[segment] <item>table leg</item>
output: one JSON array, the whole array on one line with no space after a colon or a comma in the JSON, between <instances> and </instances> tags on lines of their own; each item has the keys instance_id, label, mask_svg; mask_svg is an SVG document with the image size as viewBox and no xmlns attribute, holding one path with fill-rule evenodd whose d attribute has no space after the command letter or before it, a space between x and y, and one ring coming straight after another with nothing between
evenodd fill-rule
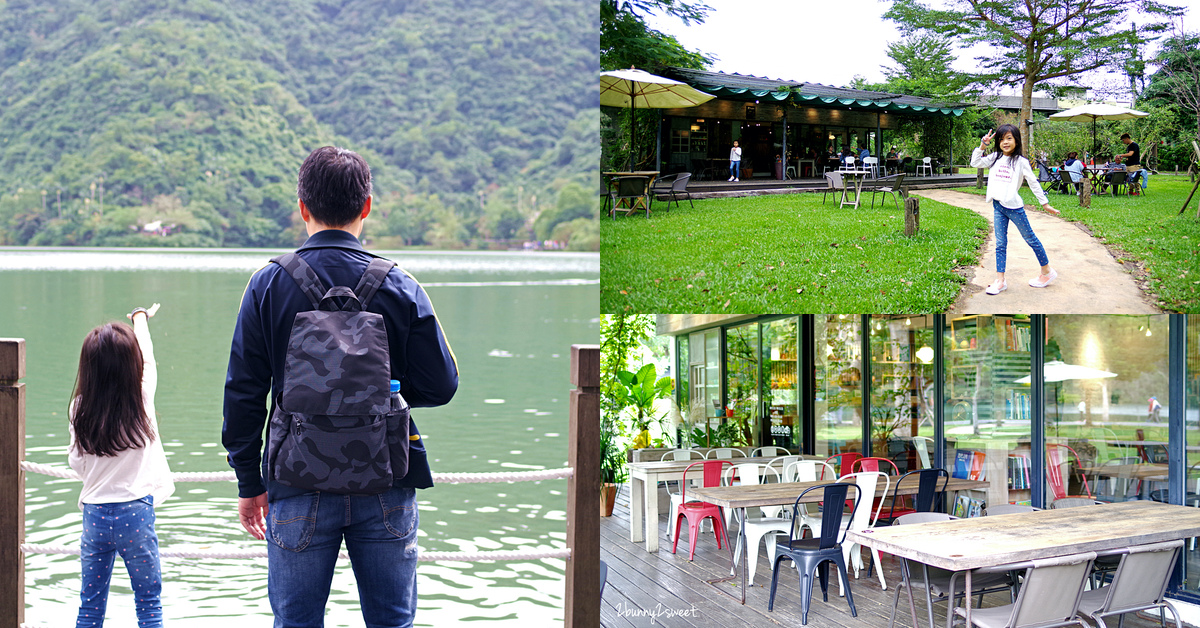
<instances>
[{"instance_id":1,"label":"table leg","mask_svg":"<svg viewBox=\"0 0 1200 628\"><path fill-rule=\"evenodd\" d=\"M854 206L855 210L859 207L861 196L861 190L863 179L866 177L855 177L855 188L856 192Z\"/></svg>"},{"instance_id":2,"label":"table leg","mask_svg":"<svg viewBox=\"0 0 1200 628\"><path fill-rule=\"evenodd\" d=\"M644 497L645 535L646 551L653 553L657 552L659 548L658 523L659 512L658 493L658 481L650 482L648 478L644 488ZM668 522L668 525L674 526L674 522Z\"/></svg>"},{"instance_id":3,"label":"table leg","mask_svg":"<svg viewBox=\"0 0 1200 628\"><path fill-rule=\"evenodd\" d=\"M630 540L635 543L643 541L642 534L644 522L643 521L643 495L645 482L642 478L630 477Z\"/></svg>"},{"instance_id":4,"label":"table leg","mask_svg":"<svg viewBox=\"0 0 1200 628\"><path fill-rule=\"evenodd\" d=\"M710 584L715 586L738 578L735 574L737 566L734 560L734 548L729 542L727 527L723 529L725 546L729 554L732 575L706 581ZM745 524L746 508L740 508L736 510L741 518L739 519L740 525L738 542L742 545L744 552L749 551L746 547ZM741 603L745 605L748 567L749 558L744 556L742 563L741 586ZM723 593L724 589L717 587Z\"/></svg>"},{"instance_id":5,"label":"table leg","mask_svg":"<svg viewBox=\"0 0 1200 628\"><path fill-rule=\"evenodd\" d=\"M965 623L966 628L971 628L972 602L972 594L973 590L972 585L972 570L967 570L965 577L965 588L964 593L966 614Z\"/></svg>"}]
</instances>

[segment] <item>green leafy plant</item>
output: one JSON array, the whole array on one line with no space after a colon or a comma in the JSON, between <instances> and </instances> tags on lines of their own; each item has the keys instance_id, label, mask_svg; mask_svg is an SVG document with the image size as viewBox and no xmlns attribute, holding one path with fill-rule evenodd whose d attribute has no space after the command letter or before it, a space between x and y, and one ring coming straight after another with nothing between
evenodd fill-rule
<instances>
[{"instance_id":1,"label":"green leafy plant","mask_svg":"<svg viewBox=\"0 0 1200 628\"><path fill-rule=\"evenodd\" d=\"M601 422L600 449L600 458L601 478L603 484L616 484L623 483L627 476L625 464L625 450L618 441L620 434L620 429L618 425L614 425L612 420L606 416Z\"/></svg>"},{"instance_id":2,"label":"green leafy plant","mask_svg":"<svg viewBox=\"0 0 1200 628\"><path fill-rule=\"evenodd\" d=\"M662 415L655 415L654 405L657 400L668 398L672 392L674 384L671 377L658 378L655 364L649 363L642 366L636 373L628 371L618 371L617 376L621 386L616 392L618 403L624 408L632 409L633 414L631 421L632 432L637 435L633 444L635 448L649 446L648 428L653 421L661 423Z\"/></svg>"}]
</instances>

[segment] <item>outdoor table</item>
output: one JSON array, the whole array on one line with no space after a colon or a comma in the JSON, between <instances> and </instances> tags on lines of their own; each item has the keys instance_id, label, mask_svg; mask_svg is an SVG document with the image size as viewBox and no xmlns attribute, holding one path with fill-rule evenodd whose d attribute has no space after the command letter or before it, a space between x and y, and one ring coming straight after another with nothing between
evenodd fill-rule
<instances>
[{"instance_id":1,"label":"outdoor table","mask_svg":"<svg viewBox=\"0 0 1200 628\"><path fill-rule=\"evenodd\" d=\"M799 159L797 162L797 178L803 178L804 165L808 165L811 177L815 177L816 173L815 174L816 161L813 159Z\"/></svg>"},{"instance_id":2,"label":"outdoor table","mask_svg":"<svg viewBox=\"0 0 1200 628\"><path fill-rule=\"evenodd\" d=\"M661 461L630 463L628 469L630 480L630 542L646 541L646 551L653 553L658 551L658 542L659 495L657 485L658 481L677 480L682 479L684 472L690 463L701 462L698 458L688 461ZM776 457L737 457L729 460L734 464L753 463L765 465ZM692 493L696 489L688 488L688 495ZM693 470L692 474L695 478L698 471Z\"/></svg>"},{"instance_id":3,"label":"outdoor table","mask_svg":"<svg viewBox=\"0 0 1200 628\"><path fill-rule=\"evenodd\" d=\"M1160 463L1141 463L1120 465L1080 467L1082 472L1107 477L1113 477L1123 479L1137 479L1141 485L1141 498L1150 499L1150 480L1163 481L1168 480L1168 465Z\"/></svg>"},{"instance_id":4,"label":"outdoor table","mask_svg":"<svg viewBox=\"0 0 1200 628\"><path fill-rule=\"evenodd\" d=\"M627 176L641 176L648 177L646 188L646 195L648 196L653 185L655 178L659 175L660 171L608 171L601 174L607 178L606 183L606 189L611 190L613 184L617 178ZM626 216L629 216L639 209L637 205L632 203L627 207L621 207L619 199L617 204L613 209L614 214L619 209L626 209ZM646 202L649 203L648 197Z\"/></svg>"},{"instance_id":5,"label":"outdoor table","mask_svg":"<svg viewBox=\"0 0 1200 628\"><path fill-rule=\"evenodd\" d=\"M965 592L972 589L972 569L1087 552L1104 552L1138 545L1190 538L1200 535L1200 508L1137 500L1110 504L1041 511L849 531L847 541L928 565L952 571L965 571ZM966 625L971 626L971 594L966 597ZM914 627L917 620L911 584L908 588ZM953 615L952 609L948 609L948 621Z\"/></svg>"},{"instance_id":6,"label":"outdoor table","mask_svg":"<svg viewBox=\"0 0 1200 628\"><path fill-rule=\"evenodd\" d=\"M746 509L755 507L790 506L795 504L798 496L806 489L835 481L836 478L818 481L695 488L688 489L687 496L725 508L735 508L740 515L739 521L744 522L746 515ZM874 498L883 499L891 495L916 495L919 490L919 482L906 482L903 487L877 485ZM945 487L946 492L966 490L986 490L990 482L984 481L950 478ZM742 562L741 600L744 605L749 559ZM816 503L824 500L823 491L812 491L800 503ZM739 529L739 543L745 552L757 551L757 548L748 548L745 536L745 523ZM737 567L733 563L733 549L725 539L731 562L731 574L735 573ZM710 585L732 580L736 575L710 580Z\"/></svg>"},{"instance_id":7,"label":"outdoor table","mask_svg":"<svg viewBox=\"0 0 1200 628\"><path fill-rule=\"evenodd\" d=\"M861 194L862 182L866 176L872 173L868 170L839 170L840 174L844 177L850 178L855 190L855 197L853 201L847 201L846 197L850 187L846 185L843 189L840 207L850 205L856 209L859 207Z\"/></svg>"},{"instance_id":8,"label":"outdoor table","mask_svg":"<svg viewBox=\"0 0 1200 628\"><path fill-rule=\"evenodd\" d=\"M896 158L887 158L884 163L885 167L885 173L894 173L898 171L900 167L900 159Z\"/></svg>"}]
</instances>

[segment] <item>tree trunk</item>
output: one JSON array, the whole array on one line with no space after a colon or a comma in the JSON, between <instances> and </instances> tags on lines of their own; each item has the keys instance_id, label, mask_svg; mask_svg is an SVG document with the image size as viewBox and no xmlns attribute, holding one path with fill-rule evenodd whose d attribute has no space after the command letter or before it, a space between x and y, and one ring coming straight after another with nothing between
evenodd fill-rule
<instances>
[{"instance_id":1,"label":"tree trunk","mask_svg":"<svg viewBox=\"0 0 1200 628\"><path fill-rule=\"evenodd\" d=\"M981 168L977 168L976 179L976 189L984 189L984 170L981 166Z\"/></svg>"},{"instance_id":2,"label":"tree trunk","mask_svg":"<svg viewBox=\"0 0 1200 628\"><path fill-rule=\"evenodd\" d=\"M905 235L910 237L916 235L919 231L919 198L913 197L905 197Z\"/></svg>"},{"instance_id":3,"label":"tree trunk","mask_svg":"<svg viewBox=\"0 0 1200 628\"><path fill-rule=\"evenodd\" d=\"M1020 113L1020 124L1019 128L1023 129L1024 136L1022 139L1022 145L1024 149L1024 155L1032 163L1036 163L1035 159L1030 155L1033 155L1031 143L1028 141L1031 139L1030 126L1026 121L1031 119L1032 99L1035 77L1032 69L1026 69L1025 80L1022 87L1022 99Z\"/></svg>"},{"instance_id":4,"label":"tree trunk","mask_svg":"<svg viewBox=\"0 0 1200 628\"><path fill-rule=\"evenodd\" d=\"M1086 176L1081 179L1081 189L1079 199L1079 203L1080 207L1090 207L1091 193L1092 191L1091 180Z\"/></svg>"}]
</instances>

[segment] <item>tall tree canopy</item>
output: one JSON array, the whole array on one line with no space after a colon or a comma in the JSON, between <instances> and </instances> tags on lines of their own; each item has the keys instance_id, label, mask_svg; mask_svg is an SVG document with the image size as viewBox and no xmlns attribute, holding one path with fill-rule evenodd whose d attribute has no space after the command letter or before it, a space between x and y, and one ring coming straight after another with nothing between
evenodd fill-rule
<instances>
[{"instance_id":1,"label":"tall tree canopy","mask_svg":"<svg viewBox=\"0 0 1200 628\"><path fill-rule=\"evenodd\" d=\"M713 60L711 56L686 49L674 36L649 28L644 18L653 12L677 17L686 25L703 23L711 8L702 3L683 0L601 0L600 9L601 22L600 59L602 70L614 70L635 67L653 71L656 67L669 66L703 69Z\"/></svg>"},{"instance_id":2,"label":"tall tree canopy","mask_svg":"<svg viewBox=\"0 0 1200 628\"><path fill-rule=\"evenodd\" d=\"M1030 119L1032 95L1036 88L1070 83L1082 73L1114 64L1127 69L1135 60L1140 45L1166 29L1165 18L1178 14L1179 9L1150 0L1026 0L1019 2L984 0L947 0L943 9L935 9L917 0L894 0L884 17L895 20L903 33L930 32L954 38L963 48L981 44L992 48L990 53L975 57L982 71L974 79L981 84L1019 86L1022 94L1021 121ZM1145 15L1145 21L1138 28L1126 28L1124 24L1139 12Z\"/></svg>"},{"instance_id":3,"label":"tall tree canopy","mask_svg":"<svg viewBox=\"0 0 1200 628\"><path fill-rule=\"evenodd\" d=\"M886 88L900 93L943 101L956 101L962 99L963 93L970 82L970 77L955 70L951 67L955 57L953 44L949 38L935 33L920 32L912 34L903 40L889 43L887 47L887 55L896 62L896 66L882 66Z\"/></svg>"}]
</instances>

